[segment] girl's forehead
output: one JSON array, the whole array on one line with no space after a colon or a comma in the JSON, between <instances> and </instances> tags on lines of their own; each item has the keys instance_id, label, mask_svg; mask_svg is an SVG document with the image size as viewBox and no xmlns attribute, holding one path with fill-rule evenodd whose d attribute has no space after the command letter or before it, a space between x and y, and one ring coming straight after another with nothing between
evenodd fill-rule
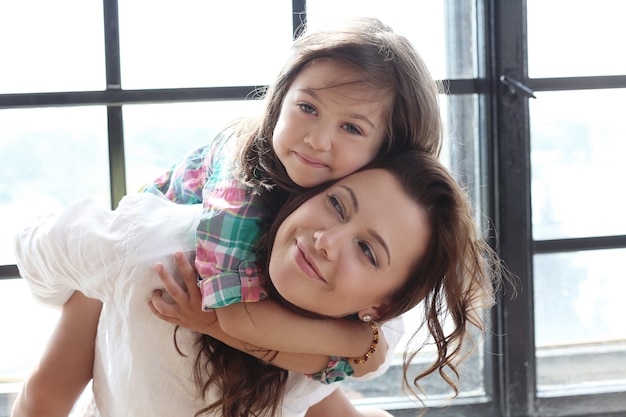
<instances>
[{"instance_id":1,"label":"girl's forehead","mask_svg":"<svg viewBox=\"0 0 626 417\"><path fill-rule=\"evenodd\" d=\"M342 85L348 83L352 83L365 82L366 79L364 71L355 66L342 61L335 60L328 58L317 58L304 65L296 75L294 79L299 79L305 77L313 77L318 78L320 82L325 81L331 86L336 85Z\"/></svg>"},{"instance_id":2,"label":"girl's forehead","mask_svg":"<svg viewBox=\"0 0 626 417\"><path fill-rule=\"evenodd\" d=\"M367 103L376 103L378 108L390 109L393 101L393 93L392 89L375 84L363 71L352 65L327 58L318 58L305 65L295 77L289 88L305 90L310 92L323 91L330 91L338 96L348 99L352 99L356 102Z\"/></svg>"}]
</instances>

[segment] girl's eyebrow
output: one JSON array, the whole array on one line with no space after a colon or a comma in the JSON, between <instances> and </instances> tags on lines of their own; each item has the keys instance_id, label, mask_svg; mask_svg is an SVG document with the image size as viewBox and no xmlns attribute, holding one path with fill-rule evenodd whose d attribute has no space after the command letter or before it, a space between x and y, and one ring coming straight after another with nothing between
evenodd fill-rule
<instances>
[{"instance_id":1,"label":"girl's eyebrow","mask_svg":"<svg viewBox=\"0 0 626 417\"><path fill-rule=\"evenodd\" d=\"M376 127L374 123L366 116L362 114L357 113L353 113L349 115L356 119L362 120L364 122L368 124L374 129L376 129ZM316 90L308 87L302 87L304 88L299 88L296 90L307 94L317 100L320 100L319 95L314 91Z\"/></svg>"},{"instance_id":2,"label":"girl's eyebrow","mask_svg":"<svg viewBox=\"0 0 626 417\"><path fill-rule=\"evenodd\" d=\"M370 228L366 229L370 235L381 245L386 252L388 261L388 265L390 265L391 259L390 252L388 246L382 236L374 230ZM339 187L347 191L350 196L355 213L357 213L359 209L359 205L357 197L353 189L345 185L340 185Z\"/></svg>"}]
</instances>

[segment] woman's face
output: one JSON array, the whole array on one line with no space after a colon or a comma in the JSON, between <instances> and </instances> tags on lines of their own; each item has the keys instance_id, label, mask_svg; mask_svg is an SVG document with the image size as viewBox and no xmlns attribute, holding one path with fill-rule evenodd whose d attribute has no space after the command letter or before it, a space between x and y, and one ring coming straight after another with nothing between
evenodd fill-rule
<instances>
[{"instance_id":1,"label":"woman's face","mask_svg":"<svg viewBox=\"0 0 626 417\"><path fill-rule=\"evenodd\" d=\"M269 268L269 274L276 289L286 300L305 310L333 317L343 317L355 313L369 313L376 319L377 308L387 303L390 297L408 278L409 272L425 251L430 235L430 229L423 210L406 195L395 178L385 170L375 169L352 174L306 202L292 213L280 226L272 250Z\"/></svg>"}]
</instances>

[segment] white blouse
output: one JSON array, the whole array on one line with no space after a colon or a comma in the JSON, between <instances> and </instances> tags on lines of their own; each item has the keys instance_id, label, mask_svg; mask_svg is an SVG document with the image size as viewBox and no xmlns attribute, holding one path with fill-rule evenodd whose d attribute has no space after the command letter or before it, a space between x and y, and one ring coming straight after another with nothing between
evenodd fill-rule
<instances>
[{"instance_id":1,"label":"white blouse","mask_svg":"<svg viewBox=\"0 0 626 417\"><path fill-rule=\"evenodd\" d=\"M198 397L193 375L196 334L186 329L178 329L177 344L187 356L182 356L177 352L173 341L174 325L161 320L152 314L147 303L154 289L163 287L154 269L155 262L162 262L170 272L177 271L173 258L174 251L180 250L191 256L195 247L195 230L201 214L202 205L178 205L148 193L125 196L116 210L106 209L92 200L82 200L72 205L60 215L43 217L17 235L14 242L19 270L35 297L46 305L62 306L76 289L89 297L99 299L104 303L98 326L94 366L93 395L98 414L104 417L192 416L209 402ZM308 408L330 394L338 384L325 385L293 372L289 376L283 407L283 417L304 416ZM386 371L402 332L402 320L395 320L382 327L390 347L386 364L377 371L359 379L371 379Z\"/></svg>"}]
</instances>

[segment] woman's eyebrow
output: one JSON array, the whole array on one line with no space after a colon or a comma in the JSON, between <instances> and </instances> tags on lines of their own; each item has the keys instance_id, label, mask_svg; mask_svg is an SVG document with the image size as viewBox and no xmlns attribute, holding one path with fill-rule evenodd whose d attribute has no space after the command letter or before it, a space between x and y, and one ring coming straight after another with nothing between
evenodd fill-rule
<instances>
[{"instance_id":1,"label":"woman's eyebrow","mask_svg":"<svg viewBox=\"0 0 626 417\"><path fill-rule=\"evenodd\" d=\"M388 264L389 266L391 262L391 258L389 249L385 241L376 231L372 229L368 229L368 231L377 242L382 246L385 251L387 255L388 260Z\"/></svg>"},{"instance_id":2,"label":"woman's eyebrow","mask_svg":"<svg viewBox=\"0 0 626 417\"><path fill-rule=\"evenodd\" d=\"M390 253L388 246L385 241L379 233L372 229L367 229L369 234L382 246L385 251L387 255L388 261L388 266L391 262L391 258ZM358 200L354 191L349 187L345 185L340 185L340 187L347 191L350 196L354 209L355 214L359 209Z\"/></svg>"},{"instance_id":3,"label":"woman's eyebrow","mask_svg":"<svg viewBox=\"0 0 626 417\"><path fill-rule=\"evenodd\" d=\"M340 188L342 188L346 190L349 194L351 198L352 203L355 212L358 212L359 207L358 206L358 200L355 193L352 188L349 187L345 185L340 185Z\"/></svg>"}]
</instances>

